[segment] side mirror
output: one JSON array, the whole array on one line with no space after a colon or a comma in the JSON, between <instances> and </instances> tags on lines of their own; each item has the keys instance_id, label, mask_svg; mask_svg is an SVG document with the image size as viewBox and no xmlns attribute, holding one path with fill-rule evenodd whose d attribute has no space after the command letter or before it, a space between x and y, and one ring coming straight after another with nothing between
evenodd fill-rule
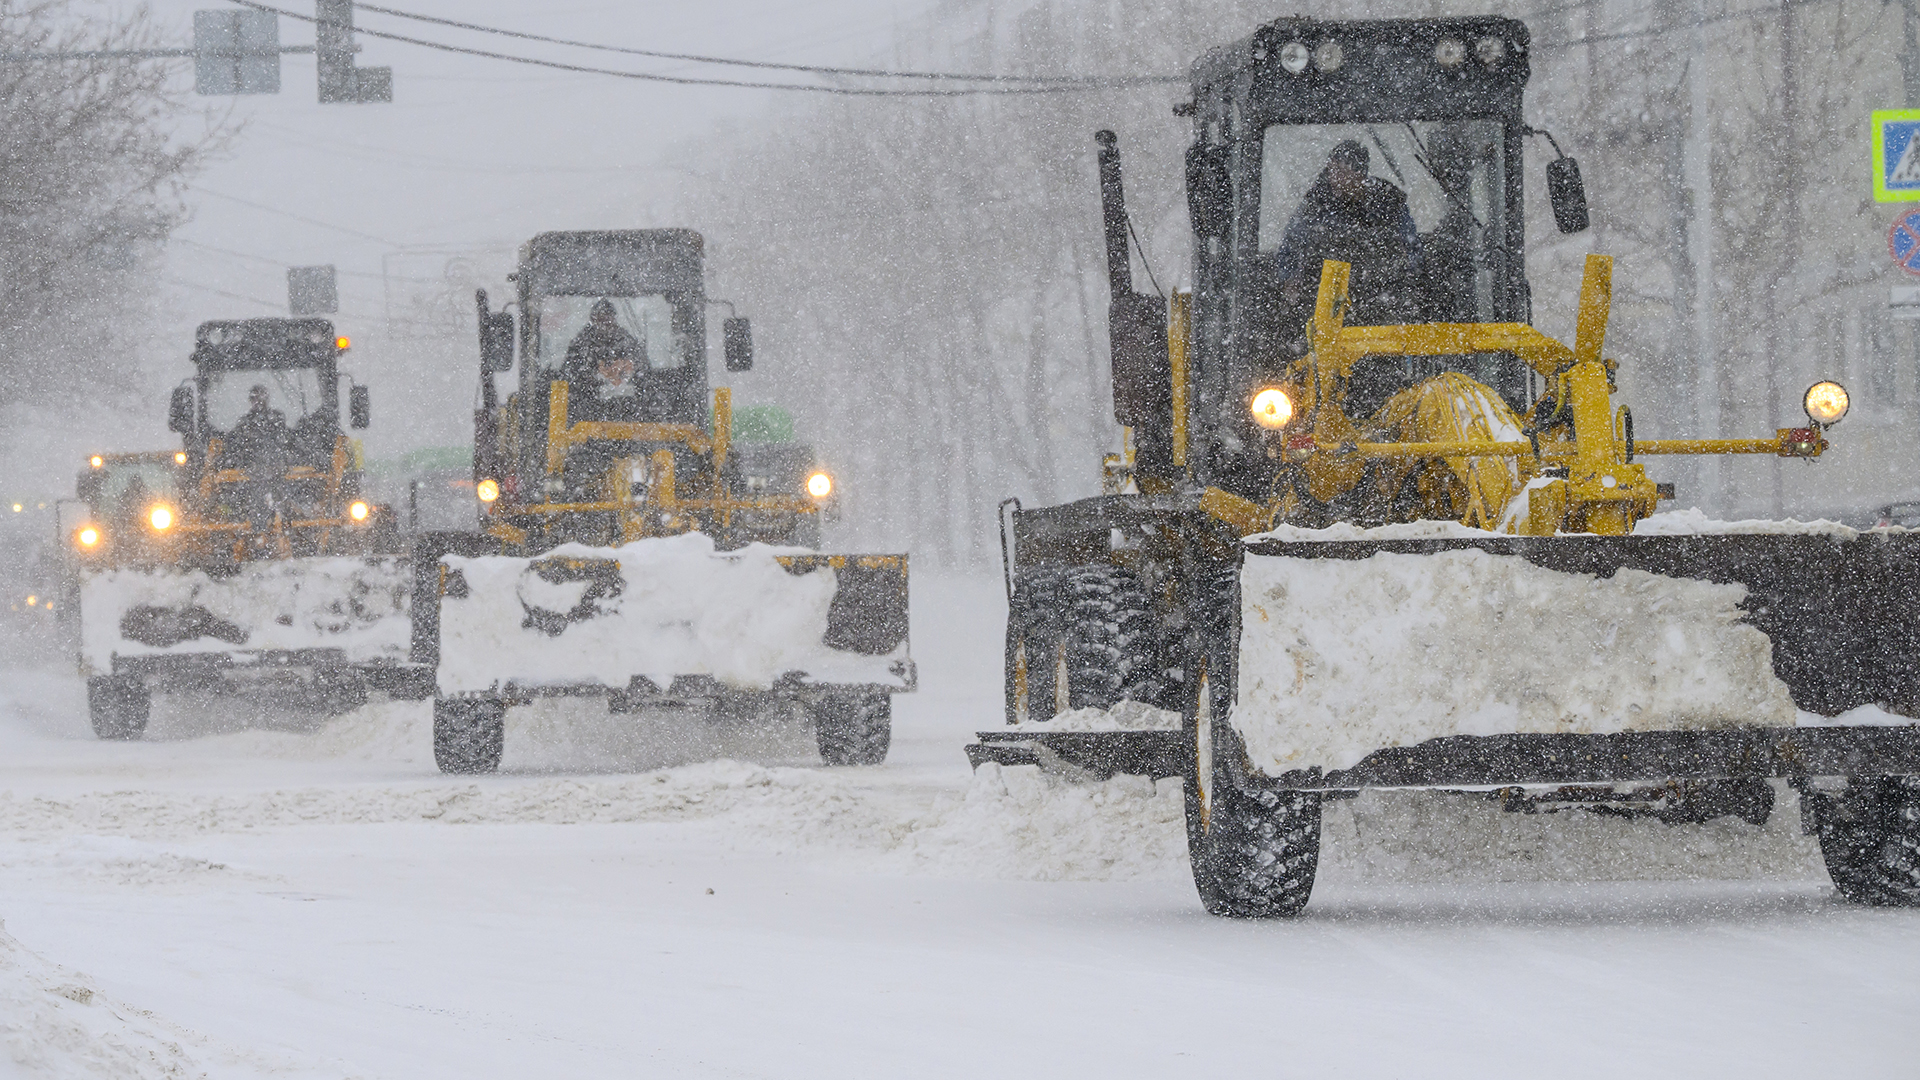
<instances>
[{"instance_id":1,"label":"side mirror","mask_svg":"<svg viewBox=\"0 0 1920 1080\"><path fill-rule=\"evenodd\" d=\"M172 392L170 400L168 426L170 431L182 434L191 434L194 428L195 410L194 389L188 386L176 386Z\"/></svg>"},{"instance_id":2,"label":"side mirror","mask_svg":"<svg viewBox=\"0 0 1920 1080\"><path fill-rule=\"evenodd\" d=\"M753 368L753 348L749 319L745 317L729 317L723 321L723 334L726 371L732 372L747 372Z\"/></svg>"},{"instance_id":3,"label":"side mirror","mask_svg":"<svg viewBox=\"0 0 1920 1080\"><path fill-rule=\"evenodd\" d=\"M1590 225L1589 212L1582 179L1576 158L1561 156L1547 164L1547 187L1556 223L1560 233L1569 234L1585 231Z\"/></svg>"},{"instance_id":4,"label":"side mirror","mask_svg":"<svg viewBox=\"0 0 1920 1080\"><path fill-rule=\"evenodd\" d=\"M353 429L367 429L370 425L370 397L369 388L365 386L355 385L350 388L349 399L349 414L350 424Z\"/></svg>"},{"instance_id":5,"label":"side mirror","mask_svg":"<svg viewBox=\"0 0 1920 1080\"><path fill-rule=\"evenodd\" d=\"M479 319L478 328L482 371L491 373L509 370L513 365L514 345L514 322L511 313L490 311L486 290L476 290L476 303Z\"/></svg>"},{"instance_id":6,"label":"side mirror","mask_svg":"<svg viewBox=\"0 0 1920 1080\"><path fill-rule=\"evenodd\" d=\"M1194 235L1205 237L1224 237L1227 233L1231 222L1232 194L1226 148L1196 144L1186 151L1186 183L1189 218Z\"/></svg>"},{"instance_id":7,"label":"side mirror","mask_svg":"<svg viewBox=\"0 0 1920 1080\"><path fill-rule=\"evenodd\" d=\"M514 318L509 312L497 312L486 315L480 330L480 344L483 370L489 372L499 372L511 369L514 359Z\"/></svg>"}]
</instances>

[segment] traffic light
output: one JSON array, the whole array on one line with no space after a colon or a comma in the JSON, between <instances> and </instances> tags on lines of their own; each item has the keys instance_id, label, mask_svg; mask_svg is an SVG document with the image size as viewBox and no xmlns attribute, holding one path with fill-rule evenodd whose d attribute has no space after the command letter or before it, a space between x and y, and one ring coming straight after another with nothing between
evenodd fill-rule
<instances>
[{"instance_id":1,"label":"traffic light","mask_svg":"<svg viewBox=\"0 0 1920 1080\"><path fill-rule=\"evenodd\" d=\"M353 20L353 0L316 0L316 53L318 77L318 100L322 103L357 102L392 102L392 80L390 67L357 68L354 63Z\"/></svg>"},{"instance_id":2,"label":"traffic light","mask_svg":"<svg viewBox=\"0 0 1920 1080\"><path fill-rule=\"evenodd\" d=\"M278 93L280 89L280 51L275 13L255 10L195 11L194 17L195 92L202 95Z\"/></svg>"}]
</instances>

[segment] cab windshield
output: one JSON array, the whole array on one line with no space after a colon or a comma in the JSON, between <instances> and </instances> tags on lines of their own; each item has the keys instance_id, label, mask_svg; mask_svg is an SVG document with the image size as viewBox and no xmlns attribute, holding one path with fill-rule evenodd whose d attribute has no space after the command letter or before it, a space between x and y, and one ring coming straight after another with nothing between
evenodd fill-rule
<instances>
[{"instance_id":1,"label":"cab windshield","mask_svg":"<svg viewBox=\"0 0 1920 1080\"><path fill-rule=\"evenodd\" d=\"M1273 125L1263 138L1257 242L1259 262L1290 307L1311 306L1325 258L1349 262L1353 267L1350 323L1367 324L1438 321L1491 321L1495 318L1496 286L1507 233L1504 127L1499 120L1325 125Z\"/></svg>"},{"instance_id":2,"label":"cab windshield","mask_svg":"<svg viewBox=\"0 0 1920 1080\"><path fill-rule=\"evenodd\" d=\"M215 371L207 377L206 416L210 427L227 433L248 412L250 391L257 386L266 388L270 408L282 413L289 427L297 427L301 421L319 411L324 404L319 372L312 368L287 368Z\"/></svg>"},{"instance_id":3,"label":"cab windshield","mask_svg":"<svg viewBox=\"0 0 1920 1080\"><path fill-rule=\"evenodd\" d=\"M686 352L673 327L673 305L662 293L637 296L549 295L537 300L540 366L554 372L566 366L571 349L578 361L596 337L633 345L633 367L649 371L673 371L683 366ZM612 329L589 332L594 307L604 302L612 307Z\"/></svg>"}]
</instances>

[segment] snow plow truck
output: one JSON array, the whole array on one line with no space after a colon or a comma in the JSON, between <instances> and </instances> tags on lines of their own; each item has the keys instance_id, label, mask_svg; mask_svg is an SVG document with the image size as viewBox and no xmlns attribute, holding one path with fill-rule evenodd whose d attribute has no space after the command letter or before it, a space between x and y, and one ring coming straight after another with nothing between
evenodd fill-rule
<instances>
[{"instance_id":1,"label":"snow plow truck","mask_svg":"<svg viewBox=\"0 0 1920 1080\"><path fill-rule=\"evenodd\" d=\"M425 697L425 683L409 663L408 593L412 578L391 509L361 496L361 449L340 424L343 379L350 428L366 428L371 417L368 389L352 385L336 366L351 344L325 319L260 318L202 323L196 331L193 378L172 392L168 426L183 437L181 449L160 452L92 455L76 481L80 518L66 529L77 572L80 654L92 725L100 738L137 739L145 732L153 692L192 687L240 692L268 683L289 684L326 711L349 711L374 688L402 697Z\"/></svg>"},{"instance_id":2,"label":"snow plow truck","mask_svg":"<svg viewBox=\"0 0 1920 1080\"><path fill-rule=\"evenodd\" d=\"M1570 344L1533 328L1524 258L1522 155L1529 33L1517 20L1482 17L1352 22L1281 18L1194 64L1186 171L1194 286L1167 299L1134 292L1116 137L1099 132L1115 415L1129 438L1106 495L1041 509L1002 504L1007 586L1006 727L980 733L970 760L1184 777L1190 869L1205 908L1222 917L1293 916L1305 907L1316 876L1322 801L1372 787L1483 791L1518 807L1602 807L1684 823L1732 814L1763 823L1782 779L1791 784L1839 894L1857 903L1920 905L1920 654L1920 532L1791 523L1713 523L1697 512L1655 514L1673 492L1652 470L1668 455L1763 454L1817 463L1848 403L1838 383L1815 383L1802 401L1807 418L1759 438L1638 439L1606 348L1612 262L1588 256ZM1576 162L1559 155L1546 170L1556 226L1577 233L1589 217Z\"/></svg>"},{"instance_id":3,"label":"snow plow truck","mask_svg":"<svg viewBox=\"0 0 1920 1080\"><path fill-rule=\"evenodd\" d=\"M507 708L549 696L594 696L618 714L687 706L756 724L806 712L828 765L878 764L890 747L891 695L913 689L916 672L908 650L906 554L826 554L816 551L820 519L837 506L836 482L804 446L765 437L736 442L753 425L735 417L729 388L711 388L707 365L707 307L703 242L697 231L659 230L541 233L522 248L515 279L519 314L492 310L484 290L476 296L482 373L475 421L474 490L483 510L481 535L436 534L416 548L413 660L435 672L434 747L438 767L450 773L492 772L503 755ZM728 316L722 325L727 370L750 371L753 345L748 319ZM493 375L518 367L517 387L502 399Z\"/></svg>"}]
</instances>

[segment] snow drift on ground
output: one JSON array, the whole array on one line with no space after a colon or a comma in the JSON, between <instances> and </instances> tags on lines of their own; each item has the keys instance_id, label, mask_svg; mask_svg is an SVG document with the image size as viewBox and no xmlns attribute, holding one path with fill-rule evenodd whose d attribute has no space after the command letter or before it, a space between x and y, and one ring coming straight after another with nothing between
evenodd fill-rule
<instances>
[{"instance_id":1,"label":"snow drift on ground","mask_svg":"<svg viewBox=\"0 0 1920 1080\"><path fill-rule=\"evenodd\" d=\"M464 582L464 596L452 589L442 600L439 687L448 694L498 691L510 682L525 686L584 684L624 689L634 675L644 676L663 690L679 675L707 675L733 687L766 689L790 673L803 673L809 682L905 685L891 665L906 658L906 646L879 658L833 649L823 643L837 579L831 567L795 576L775 559L783 550L759 544L720 554L703 534L641 540L615 549L565 545L539 558L446 556L442 562ZM568 560L616 565L617 590L590 579L554 581L542 576L539 565Z\"/></svg>"},{"instance_id":2,"label":"snow drift on ground","mask_svg":"<svg viewBox=\"0 0 1920 1080\"><path fill-rule=\"evenodd\" d=\"M1773 675L1770 639L1741 620L1745 586L1671 578L1624 568L1609 578L1545 570L1520 559L1468 549L1425 555L1379 553L1358 562L1247 555L1242 574L1242 636L1234 723L1254 764L1272 776L1295 768L1349 768L1375 749L1416 744L1442 735L1520 732L1604 732L1795 724L1798 715L1786 687Z\"/></svg>"},{"instance_id":3,"label":"snow drift on ground","mask_svg":"<svg viewBox=\"0 0 1920 1080\"><path fill-rule=\"evenodd\" d=\"M271 650L340 649L351 662L407 660L411 631L409 604L412 575L407 559L327 557L250 562L230 576L213 577L202 571L119 568L85 576L81 594L83 663L96 674L111 673L113 657ZM130 613L180 641L158 644L127 639L121 631Z\"/></svg>"},{"instance_id":4,"label":"snow drift on ground","mask_svg":"<svg viewBox=\"0 0 1920 1080\"><path fill-rule=\"evenodd\" d=\"M51 963L19 943L0 922L0 1074L30 1076L40 1080L132 1080L148 1078L343 1075L342 1071L321 1068L227 1046L100 992L86 975Z\"/></svg>"}]
</instances>

